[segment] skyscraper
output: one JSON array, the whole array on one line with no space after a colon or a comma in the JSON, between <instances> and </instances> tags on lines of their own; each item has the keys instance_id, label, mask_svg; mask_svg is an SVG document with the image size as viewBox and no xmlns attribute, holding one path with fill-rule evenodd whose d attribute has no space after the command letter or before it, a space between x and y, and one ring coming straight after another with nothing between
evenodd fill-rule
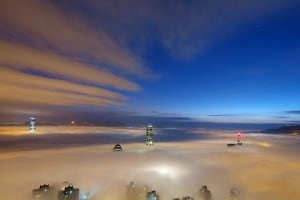
<instances>
[{"instance_id":1,"label":"skyscraper","mask_svg":"<svg viewBox=\"0 0 300 200\"><path fill-rule=\"evenodd\" d=\"M150 124L149 123L146 129L146 145L150 146L153 145L153 126Z\"/></svg>"}]
</instances>

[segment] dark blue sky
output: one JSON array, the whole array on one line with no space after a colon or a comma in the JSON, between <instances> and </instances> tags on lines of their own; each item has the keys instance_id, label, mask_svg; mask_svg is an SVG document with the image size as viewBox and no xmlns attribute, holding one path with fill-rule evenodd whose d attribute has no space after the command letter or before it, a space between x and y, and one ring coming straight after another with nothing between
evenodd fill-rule
<instances>
[{"instance_id":1,"label":"dark blue sky","mask_svg":"<svg viewBox=\"0 0 300 200\"><path fill-rule=\"evenodd\" d=\"M186 59L170 56L168 52L155 40L150 54L145 57L150 66L161 74L161 78L153 82L143 83L144 91L133 95L134 102L143 108L172 113L192 114L201 117L212 114L211 120L217 120L215 115L226 115L219 118L226 118L230 115L239 115L235 118L250 118L280 121L281 115L286 115L285 111L292 110L298 110L299 106L300 65L300 44L299 40L300 30L300 17L299 6L287 8L268 15L264 15L250 22L241 21L233 31L221 36L203 52Z\"/></svg>"},{"instance_id":2,"label":"dark blue sky","mask_svg":"<svg viewBox=\"0 0 300 200\"><path fill-rule=\"evenodd\" d=\"M1 85L2 122L21 121L29 115L37 116L45 120L62 119L67 116L79 116L83 112L85 117L90 113L96 120L98 111L101 118L104 112L122 113L122 115L169 117L176 116L185 117L201 122L283 123L284 124L299 122L300 100L299 86L300 82L300 4L297 0L207 1L144 1L132 0L127 2L115 1L43 1L31 0L26 3L16 0L6 1L0 3L0 59Z\"/></svg>"}]
</instances>

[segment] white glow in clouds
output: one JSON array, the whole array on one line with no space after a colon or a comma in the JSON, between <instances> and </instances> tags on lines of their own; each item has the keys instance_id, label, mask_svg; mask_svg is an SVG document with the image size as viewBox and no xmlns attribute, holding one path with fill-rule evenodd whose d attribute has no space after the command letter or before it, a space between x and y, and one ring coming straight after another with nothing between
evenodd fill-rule
<instances>
[{"instance_id":1,"label":"white glow in clouds","mask_svg":"<svg viewBox=\"0 0 300 200\"><path fill-rule=\"evenodd\" d=\"M125 152L112 152L113 144L98 145L82 147L75 147L38 150L18 151L12 150L0 153L0 189L1 199L12 200L31 200L31 190L42 184L57 184L67 181L72 183L75 187L79 187L82 195L86 192L93 196L93 200L125 200L126 185L133 180L138 186L146 186L157 191L162 200L170 200L175 197L191 196L198 200L197 191L204 184L211 190L214 200L223 199L229 199L229 192L232 187L240 188L242 200L299 200L300 194L299 186L300 178L299 136L258 136L252 135L246 138L242 147L227 148L226 144L231 139L215 139L185 142L157 143L152 147L146 147L143 142L131 144L121 144Z\"/></svg>"},{"instance_id":2,"label":"white glow in clouds","mask_svg":"<svg viewBox=\"0 0 300 200\"><path fill-rule=\"evenodd\" d=\"M140 171L149 172L153 172L158 174L163 177L167 177L171 179L173 181L179 181L175 179L179 177L182 175L183 175L183 171L180 170L179 167L165 164L160 164L152 166L146 167Z\"/></svg>"}]
</instances>

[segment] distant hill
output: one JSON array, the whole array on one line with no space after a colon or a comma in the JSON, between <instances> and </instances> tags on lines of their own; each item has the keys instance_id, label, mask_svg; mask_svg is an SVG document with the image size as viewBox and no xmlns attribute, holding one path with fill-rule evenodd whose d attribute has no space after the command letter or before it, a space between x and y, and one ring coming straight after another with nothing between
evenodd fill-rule
<instances>
[{"instance_id":1,"label":"distant hill","mask_svg":"<svg viewBox=\"0 0 300 200\"><path fill-rule=\"evenodd\" d=\"M300 125L296 125L292 126L284 126L279 128L273 129L269 129L262 131L262 133L266 133L281 134L295 134L300 135Z\"/></svg>"}]
</instances>

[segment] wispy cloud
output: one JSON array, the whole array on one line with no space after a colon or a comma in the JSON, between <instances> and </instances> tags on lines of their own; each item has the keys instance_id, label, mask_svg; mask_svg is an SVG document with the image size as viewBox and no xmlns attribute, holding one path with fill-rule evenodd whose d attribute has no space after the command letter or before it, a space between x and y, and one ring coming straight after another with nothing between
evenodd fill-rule
<instances>
[{"instance_id":1,"label":"wispy cloud","mask_svg":"<svg viewBox=\"0 0 300 200\"><path fill-rule=\"evenodd\" d=\"M134 55L127 47L122 45L103 29L93 26L85 17L60 6L58 2L31 0L26 1L16 0L5 0L0 2L0 95L1 111L10 112L15 112L16 104L20 112L27 110L39 110L44 106L42 110L53 109L55 105L61 108L65 106L90 105L98 107L113 105L123 105L126 98L121 91L138 91L141 87L133 79L147 77L149 71L145 66L140 58Z\"/></svg>"},{"instance_id":2,"label":"wispy cloud","mask_svg":"<svg viewBox=\"0 0 300 200\"><path fill-rule=\"evenodd\" d=\"M89 104L101 106L112 104L120 105L121 103L111 99L104 98L102 97L119 98L123 96L105 90L92 87L85 86L64 81L40 77L35 76L17 72L5 69L1 69L1 73L0 76L1 80L0 91L1 91L0 95L2 104L15 102L18 103L33 103L51 105L68 105Z\"/></svg>"},{"instance_id":3,"label":"wispy cloud","mask_svg":"<svg viewBox=\"0 0 300 200\"><path fill-rule=\"evenodd\" d=\"M300 115L300 110L290 110L285 112L288 114L293 114Z\"/></svg>"},{"instance_id":4,"label":"wispy cloud","mask_svg":"<svg viewBox=\"0 0 300 200\"><path fill-rule=\"evenodd\" d=\"M81 81L89 83L93 83L122 89L133 90L137 90L138 86L134 83L133 83L102 69L96 68L92 66L85 63L78 62L53 53L45 52L41 52L38 50L22 45L0 41L0 63L5 66L13 66L10 68L14 68L20 70L33 70L50 74L50 75L57 76L61 78L70 79L74 81Z\"/></svg>"},{"instance_id":5,"label":"wispy cloud","mask_svg":"<svg viewBox=\"0 0 300 200\"><path fill-rule=\"evenodd\" d=\"M207 116L212 117L231 117L236 116L238 115L230 114L211 114Z\"/></svg>"},{"instance_id":6,"label":"wispy cloud","mask_svg":"<svg viewBox=\"0 0 300 200\"><path fill-rule=\"evenodd\" d=\"M275 12L281 11L287 7L292 5L297 2L293 0L271 0L261 1L257 0L249 1L233 1L235 0L223 1L216 0L208 1L199 1L195 0L185 1L162 1L158 0L150 1L141 1L137 0L125 1L102 1L90 0L86 2L92 3L92 10L96 10L108 19L110 19L108 23L98 20L101 25L106 25L108 30L113 30L109 27L111 23L115 24L113 31L118 27L123 30L124 26L127 26L125 33L121 38L131 44L133 40L138 40L143 45L156 39L173 57L189 58L200 54L206 51L221 40L228 37L237 30L241 24L250 23L254 21L258 18L267 16Z\"/></svg>"},{"instance_id":7,"label":"wispy cloud","mask_svg":"<svg viewBox=\"0 0 300 200\"><path fill-rule=\"evenodd\" d=\"M79 2L26 0L1 0L0 5L0 68L1 102L6 111L15 107L11 105L21 104L32 109L34 104L52 106L79 105L92 105L97 106L122 105L126 96L124 92L131 91L137 91L142 88L137 80L153 76L143 60L143 53L148 53L147 49L154 44L158 44L175 57L187 58L195 56L209 49L212 45L236 30L240 24L247 23L258 17L268 15L293 4L293 0L240 1L242 2L230 1L223 2L217 1L141 1L137 0L125 1L99 1L91 0Z\"/></svg>"},{"instance_id":8,"label":"wispy cloud","mask_svg":"<svg viewBox=\"0 0 300 200\"><path fill-rule=\"evenodd\" d=\"M15 85L21 87L34 88L38 88L44 90L57 90L63 92L71 92L84 95L114 99L124 99L124 96L115 92L112 92L108 90L96 87L83 85L83 84L74 83L69 81L61 80L50 78L39 76L32 75L21 72L16 71L6 68L1 68L0 78L3 83L9 85Z\"/></svg>"},{"instance_id":9,"label":"wispy cloud","mask_svg":"<svg viewBox=\"0 0 300 200\"><path fill-rule=\"evenodd\" d=\"M76 57L92 59L96 62L104 63L124 70L128 72L136 74L137 73L141 74L144 70L139 61L128 49L125 49L118 44L114 38L107 34L104 30L96 29L86 21L75 13L68 13L52 1L29 0L25 2L20 0L5 0L0 2L0 18L1 24L0 29L2 34L8 35L8 37L18 41L26 42L39 48L45 50L54 50L59 51L64 54Z\"/></svg>"}]
</instances>

